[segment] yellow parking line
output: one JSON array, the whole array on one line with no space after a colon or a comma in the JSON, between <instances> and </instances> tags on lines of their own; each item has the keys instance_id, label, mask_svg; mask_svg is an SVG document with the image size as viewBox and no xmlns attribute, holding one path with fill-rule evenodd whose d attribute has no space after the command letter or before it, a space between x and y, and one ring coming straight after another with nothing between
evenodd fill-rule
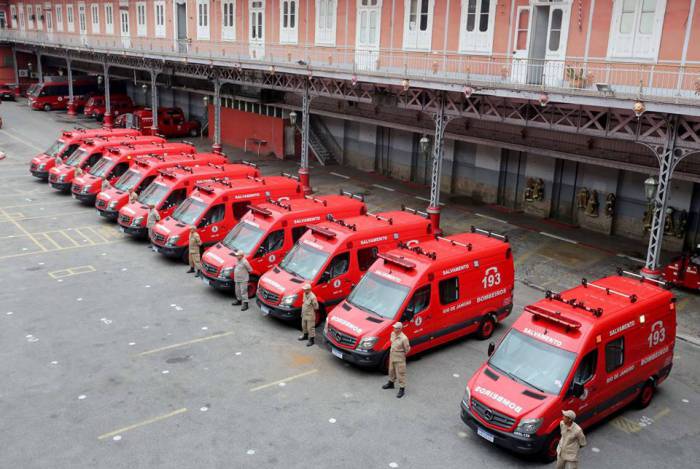
<instances>
[{"instance_id":1,"label":"yellow parking line","mask_svg":"<svg viewBox=\"0 0 700 469\"><path fill-rule=\"evenodd\" d=\"M62 279L60 278L68 277L72 275L68 269L62 269L60 270L59 270L48 272L48 274L51 278L56 279Z\"/></svg>"},{"instance_id":2,"label":"yellow parking line","mask_svg":"<svg viewBox=\"0 0 700 469\"><path fill-rule=\"evenodd\" d=\"M67 234L65 230L59 230L58 233L59 233L69 240L69 241L73 243L75 247L81 247L82 245L76 241L71 237Z\"/></svg>"},{"instance_id":3,"label":"yellow parking line","mask_svg":"<svg viewBox=\"0 0 700 469\"><path fill-rule=\"evenodd\" d=\"M44 202L37 199L34 203L15 205L0 207L0 208L5 209L12 208L16 208L35 207L39 205L44 206L52 205L67 204L69 203L74 205L74 200L66 201L62 201Z\"/></svg>"},{"instance_id":4,"label":"yellow parking line","mask_svg":"<svg viewBox=\"0 0 700 469\"><path fill-rule=\"evenodd\" d=\"M651 418L655 419L653 420L657 420L662 417L670 413L671 412L670 408L667 407L663 409Z\"/></svg>"},{"instance_id":5,"label":"yellow parking line","mask_svg":"<svg viewBox=\"0 0 700 469\"><path fill-rule=\"evenodd\" d=\"M8 132L4 130L0 130L0 133L6 135L12 139L21 143L26 146L35 150L43 153L44 149L41 148L24 140L19 138Z\"/></svg>"},{"instance_id":6,"label":"yellow parking line","mask_svg":"<svg viewBox=\"0 0 700 469\"><path fill-rule=\"evenodd\" d=\"M38 233L38 235L40 235L44 237L47 241L54 245L56 249L62 249L62 246L61 246L49 236L50 235L46 232L47 233Z\"/></svg>"},{"instance_id":7,"label":"yellow parking line","mask_svg":"<svg viewBox=\"0 0 700 469\"><path fill-rule=\"evenodd\" d=\"M170 418L188 411L188 408L182 408L169 413L159 416L131 425L106 433L102 435L98 436L98 440L103 440L128 431L141 427L163 420Z\"/></svg>"},{"instance_id":8,"label":"yellow parking line","mask_svg":"<svg viewBox=\"0 0 700 469\"><path fill-rule=\"evenodd\" d=\"M97 231L94 227L83 227L80 229L84 229L88 230L96 236L97 236L103 240L103 242L108 242L107 238L102 235L99 233Z\"/></svg>"},{"instance_id":9,"label":"yellow parking line","mask_svg":"<svg viewBox=\"0 0 700 469\"><path fill-rule=\"evenodd\" d=\"M8 219L10 223L14 224L15 226L32 240L37 247L43 251L47 251L46 247L39 243L37 239L16 221L10 218L8 214L1 208L0 211Z\"/></svg>"},{"instance_id":10,"label":"yellow parking line","mask_svg":"<svg viewBox=\"0 0 700 469\"><path fill-rule=\"evenodd\" d=\"M84 214L87 212L84 210L81 211L69 212L52 214L39 216L30 217L26 217L19 219L19 221L23 221L40 219L49 218L54 218L65 217L80 214Z\"/></svg>"},{"instance_id":11,"label":"yellow parking line","mask_svg":"<svg viewBox=\"0 0 700 469\"><path fill-rule=\"evenodd\" d=\"M72 267L67 270L72 273L70 274L77 275L87 273L95 272L97 270L91 265L85 265L83 266Z\"/></svg>"},{"instance_id":12,"label":"yellow parking line","mask_svg":"<svg viewBox=\"0 0 700 469\"><path fill-rule=\"evenodd\" d=\"M144 356L156 353L163 351L181 347L210 340L227 336L233 334L233 331L226 332L205 337L188 341L170 345L139 353L135 356Z\"/></svg>"},{"instance_id":13,"label":"yellow parking line","mask_svg":"<svg viewBox=\"0 0 700 469\"><path fill-rule=\"evenodd\" d=\"M48 253L55 252L59 252L74 249L91 247L86 245L84 246L79 245L77 246L71 246L59 249L55 249L44 251L39 250L30 252L26 252L15 254L0 256L0 260L10 259L20 257L28 256L28 255ZM121 240L114 240L116 241L111 241L97 245L98 246L109 244L115 244Z\"/></svg>"},{"instance_id":14,"label":"yellow parking line","mask_svg":"<svg viewBox=\"0 0 700 469\"><path fill-rule=\"evenodd\" d=\"M276 381L263 385L255 387L250 389L250 392L255 392L267 388L274 386L304 377L318 372L318 369L312 369L312 370L292 376Z\"/></svg>"},{"instance_id":15,"label":"yellow parking line","mask_svg":"<svg viewBox=\"0 0 700 469\"><path fill-rule=\"evenodd\" d=\"M91 243L88 245L94 245L96 244L91 238L87 236L81 231L80 232L80 228L72 228L72 230L79 234L86 242Z\"/></svg>"}]
</instances>

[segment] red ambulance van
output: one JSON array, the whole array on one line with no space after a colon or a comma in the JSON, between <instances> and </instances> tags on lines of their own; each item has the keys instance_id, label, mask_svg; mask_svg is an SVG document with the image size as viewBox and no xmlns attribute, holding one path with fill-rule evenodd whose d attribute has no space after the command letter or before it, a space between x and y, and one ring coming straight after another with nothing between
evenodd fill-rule
<instances>
[{"instance_id":1,"label":"red ambulance van","mask_svg":"<svg viewBox=\"0 0 700 469\"><path fill-rule=\"evenodd\" d=\"M329 310L343 300L376 259L378 254L394 248L401 242L418 242L433 237L433 228L427 217L407 211L391 211L377 214L368 213L363 215L344 219L333 219L314 225L310 225L308 230L278 265L261 276L257 291L257 301L263 314L285 320L299 320L300 316L303 284L310 283L321 307L317 315L317 325Z\"/></svg>"},{"instance_id":2,"label":"red ambulance van","mask_svg":"<svg viewBox=\"0 0 700 469\"><path fill-rule=\"evenodd\" d=\"M401 243L398 248L382 253L359 282L347 299L331 311L327 319L324 332L334 356L358 365L388 368L388 360L392 325L398 321L404 323L403 330L411 344L411 356L474 332L481 339L488 339L492 334L496 325L510 314L513 304L514 266L512 252L506 237L472 227L472 232L410 244Z\"/></svg>"},{"instance_id":3,"label":"red ambulance van","mask_svg":"<svg viewBox=\"0 0 700 469\"><path fill-rule=\"evenodd\" d=\"M222 241L209 248L202 257L202 266L203 280L212 287L223 290L233 290L234 286L232 274L237 261L234 253L238 250L243 251L253 270L251 277L249 292L251 298L254 296L258 278L279 262L290 250L311 224L316 224L326 219L328 215L337 218L344 218L361 215L366 212L366 207L361 196L341 192L341 194L315 197L309 195L304 198L268 202L249 206L250 210Z\"/></svg>"},{"instance_id":4,"label":"red ambulance van","mask_svg":"<svg viewBox=\"0 0 700 469\"><path fill-rule=\"evenodd\" d=\"M62 165L53 167L49 172L49 182L52 188L56 189L63 192L69 192L77 169L81 172L86 172L98 162L107 148L122 145L131 145L135 146L158 143L164 143L165 139L154 136L139 136L118 136L98 137L85 140L76 151L67 158Z\"/></svg>"},{"instance_id":5,"label":"red ambulance van","mask_svg":"<svg viewBox=\"0 0 700 469\"><path fill-rule=\"evenodd\" d=\"M194 119L187 120L182 109L175 107L158 107L158 134L162 135L168 138L183 137L188 136L195 137L200 134L201 126L200 122ZM135 109L130 116L124 113L115 120L115 126L120 127L126 127L130 121L130 126L140 130L145 134L151 134L153 121L152 112L150 108Z\"/></svg>"},{"instance_id":6,"label":"red ambulance van","mask_svg":"<svg viewBox=\"0 0 700 469\"><path fill-rule=\"evenodd\" d=\"M109 136L130 136L141 135L141 132L135 129L76 129L68 131L63 131L56 141L43 153L33 158L30 163L30 173L35 177L46 180L49 176L49 170L55 166L55 160L56 156L64 159L72 154L86 139Z\"/></svg>"},{"instance_id":7,"label":"red ambulance van","mask_svg":"<svg viewBox=\"0 0 700 469\"><path fill-rule=\"evenodd\" d=\"M249 205L271 199L303 197L303 192L297 179L290 176L271 176L273 177L237 179L216 179L197 183L195 191L168 217L162 220L153 227L151 241L157 251L167 256L186 260L188 255L189 230L192 225L196 226L204 246L210 246L220 241L243 216L249 210Z\"/></svg>"},{"instance_id":8,"label":"red ambulance van","mask_svg":"<svg viewBox=\"0 0 700 469\"><path fill-rule=\"evenodd\" d=\"M645 408L652 400L656 387L666 379L671 371L676 331L675 297L659 282L645 279L637 274L619 271L617 275L590 282L584 278L581 285L558 294L547 292L545 299L527 307L498 345L489 344L489 360L469 379L461 405L461 419L486 441L518 453L539 454L545 460L555 460L562 410L574 410L578 424L585 429L631 403Z\"/></svg>"},{"instance_id":9,"label":"red ambulance van","mask_svg":"<svg viewBox=\"0 0 700 469\"><path fill-rule=\"evenodd\" d=\"M184 152L191 153L195 152L194 147L188 144L180 143L162 143L156 144L135 146L129 145L109 148L98 162L91 168L89 172L79 177L75 178L71 190L74 198L88 205L94 205L98 193L102 191L102 181L107 180L111 186L135 163L136 157L148 155L180 154Z\"/></svg>"},{"instance_id":10,"label":"red ambulance van","mask_svg":"<svg viewBox=\"0 0 700 469\"><path fill-rule=\"evenodd\" d=\"M69 89L67 79L62 77L46 77L45 81L33 85L27 93L28 104L31 109L48 111L55 110L66 110L69 98ZM73 102L77 108L82 108L89 97L98 91L97 77L89 76L74 79L73 84Z\"/></svg>"},{"instance_id":11,"label":"red ambulance van","mask_svg":"<svg viewBox=\"0 0 700 469\"><path fill-rule=\"evenodd\" d=\"M120 209L129 202L129 191L133 189L138 196L158 175L160 170L179 165L183 167L212 164L224 164L228 161L224 155L213 153L182 153L178 155L169 154L165 155L144 156L137 158L135 164L111 187L99 193L96 200L95 205L100 215L110 220L117 220Z\"/></svg>"},{"instance_id":12,"label":"red ambulance van","mask_svg":"<svg viewBox=\"0 0 700 469\"><path fill-rule=\"evenodd\" d=\"M91 117L99 121L103 120L106 109L106 101L104 95L94 95L88 99L83 110L83 114L86 116ZM113 116L118 116L125 113L131 113L134 109L133 102L129 96L125 94L115 94L110 96L110 109Z\"/></svg>"},{"instance_id":13,"label":"red ambulance van","mask_svg":"<svg viewBox=\"0 0 700 469\"><path fill-rule=\"evenodd\" d=\"M123 232L139 238L147 237L146 223L150 205L153 205L158 212L161 219L168 217L193 191L197 182L203 181L214 178L225 179L223 178L236 179L250 177L258 177L259 173L256 165L245 161L239 163L235 163L220 165L209 164L192 167L178 166L159 171L159 176L139 194L137 201L128 204L120 209L118 221Z\"/></svg>"}]
</instances>

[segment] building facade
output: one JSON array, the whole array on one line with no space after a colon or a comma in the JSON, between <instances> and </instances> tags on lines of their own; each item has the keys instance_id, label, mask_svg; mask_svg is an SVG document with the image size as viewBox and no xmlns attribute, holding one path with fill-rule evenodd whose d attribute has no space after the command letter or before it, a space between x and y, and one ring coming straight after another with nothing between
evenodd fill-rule
<instances>
[{"instance_id":1,"label":"building facade","mask_svg":"<svg viewBox=\"0 0 700 469\"><path fill-rule=\"evenodd\" d=\"M218 125L221 141L247 147L253 141L281 157L295 152L294 129L285 124L290 110L309 108L311 156L323 164L330 160L420 184L430 185L436 153L421 143L423 135L440 144L441 172L438 177L443 194L494 204L602 232L643 239L655 208L644 196L644 181L650 175L661 177L658 158L670 149L677 153L665 214L665 247L678 251L700 242L700 166L693 162L700 145L700 9L694 0L208 0L89 1L0 1L1 37L20 52L41 55L46 67L63 68L62 58L70 57L76 69L99 73L106 63L117 77L133 78L132 92L137 100L153 101L144 70L156 75L160 102L179 105L216 123L216 97L207 82L216 81L221 88L223 125ZM254 125L241 128L226 123L243 113L257 116ZM214 97L202 106L201 93Z\"/></svg>"}]
</instances>

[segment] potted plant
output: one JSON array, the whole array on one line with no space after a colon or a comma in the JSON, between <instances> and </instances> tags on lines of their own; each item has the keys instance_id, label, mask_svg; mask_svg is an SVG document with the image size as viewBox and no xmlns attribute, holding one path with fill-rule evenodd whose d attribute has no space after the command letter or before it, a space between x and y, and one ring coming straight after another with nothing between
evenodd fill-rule
<instances>
[{"instance_id":1,"label":"potted plant","mask_svg":"<svg viewBox=\"0 0 700 469\"><path fill-rule=\"evenodd\" d=\"M569 65L566 69L566 76L570 84L574 88L586 88L588 85L588 75L584 71L582 67L577 69Z\"/></svg>"}]
</instances>

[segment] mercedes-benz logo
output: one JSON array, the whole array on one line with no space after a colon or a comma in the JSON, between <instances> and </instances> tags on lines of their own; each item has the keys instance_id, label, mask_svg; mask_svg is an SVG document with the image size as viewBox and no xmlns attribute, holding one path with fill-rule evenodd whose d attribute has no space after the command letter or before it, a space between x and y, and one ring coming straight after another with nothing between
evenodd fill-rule
<instances>
[{"instance_id":1,"label":"mercedes-benz logo","mask_svg":"<svg viewBox=\"0 0 700 469\"><path fill-rule=\"evenodd\" d=\"M493 419L494 415L492 410L490 409L486 409L484 412L484 416L486 420L490 421Z\"/></svg>"},{"instance_id":2,"label":"mercedes-benz logo","mask_svg":"<svg viewBox=\"0 0 700 469\"><path fill-rule=\"evenodd\" d=\"M338 342L342 341L341 340L341 334L337 332L336 331L335 337Z\"/></svg>"}]
</instances>

